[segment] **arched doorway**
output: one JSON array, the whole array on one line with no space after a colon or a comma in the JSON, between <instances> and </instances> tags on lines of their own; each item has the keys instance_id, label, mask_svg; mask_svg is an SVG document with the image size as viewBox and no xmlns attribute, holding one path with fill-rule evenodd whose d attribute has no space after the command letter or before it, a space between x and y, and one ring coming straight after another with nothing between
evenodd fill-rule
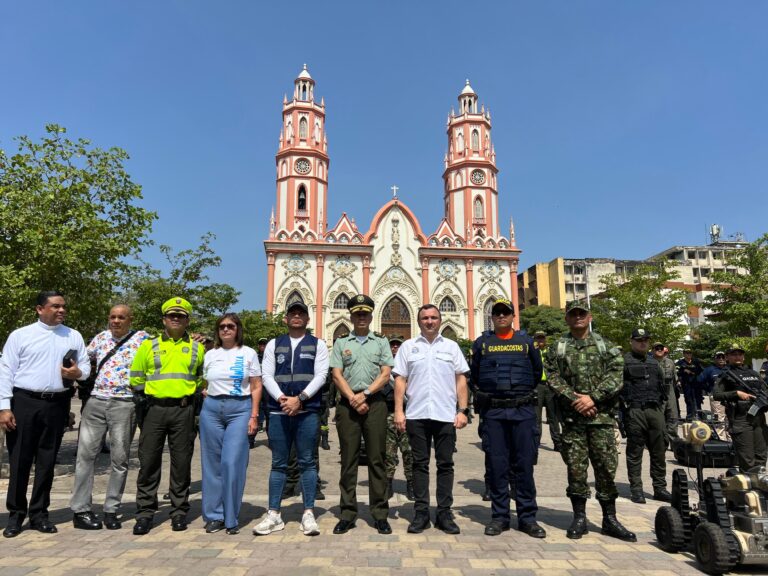
<instances>
[{"instance_id":1,"label":"arched doorway","mask_svg":"<svg viewBox=\"0 0 768 576\"><path fill-rule=\"evenodd\" d=\"M458 340L458 337L454 329L450 326L446 326L442 331L441 333L444 338L450 339L456 341Z\"/></svg>"},{"instance_id":2,"label":"arched doorway","mask_svg":"<svg viewBox=\"0 0 768 576\"><path fill-rule=\"evenodd\" d=\"M385 337L398 336L407 339L411 337L411 317L409 309L403 300L399 297L395 296L387 302L383 309L382 314L381 332Z\"/></svg>"},{"instance_id":3,"label":"arched doorway","mask_svg":"<svg viewBox=\"0 0 768 576\"><path fill-rule=\"evenodd\" d=\"M333 340L334 342L339 338L347 337L350 333L350 329L344 323L340 323L335 329L333 335Z\"/></svg>"}]
</instances>

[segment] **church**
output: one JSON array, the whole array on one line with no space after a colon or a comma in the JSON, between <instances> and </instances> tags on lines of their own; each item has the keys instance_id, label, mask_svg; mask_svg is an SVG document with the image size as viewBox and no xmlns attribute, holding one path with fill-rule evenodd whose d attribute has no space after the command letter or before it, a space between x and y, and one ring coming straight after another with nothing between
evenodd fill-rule
<instances>
[{"instance_id":1,"label":"church","mask_svg":"<svg viewBox=\"0 0 768 576\"><path fill-rule=\"evenodd\" d=\"M511 220L508 237L501 234L499 218L496 156L491 136L491 116L484 106L478 108L478 96L467 81L458 97L458 114L452 109L447 122L447 152L444 158L443 187L444 215L435 232L424 232L416 215L397 196L397 188L393 186L393 198L378 210L366 231L359 229L353 216L343 212L332 227L328 227L329 161L324 99L315 100L315 83L305 65L295 81L292 99L284 98L282 110L283 119L276 159L276 203L271 213L269 238L264 242L267 261L267 311L281 314L290 302L301 300L309 307L312 332L329 343L352 330L346 303L357 293L369 294L376 303L371 328L388 336L396 335L406 338L419 334L415 312L424 302L438 305L442 316L442 333L445 337L474 339L490 326L490 308L497 297L511 300L518 316L518 293L517 278L519 254Z\"/></svg>"}]
</instances>

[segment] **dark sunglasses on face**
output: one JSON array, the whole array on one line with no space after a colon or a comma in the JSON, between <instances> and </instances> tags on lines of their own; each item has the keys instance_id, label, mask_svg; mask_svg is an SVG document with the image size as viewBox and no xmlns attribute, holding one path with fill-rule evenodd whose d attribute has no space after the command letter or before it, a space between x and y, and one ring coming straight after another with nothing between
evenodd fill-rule
<instances>
[{"instance_id":1,"label":"dark sunglasses on face","mask_svg":"<svg viewBox=\"0 0 768 576\"><path fill-rule=\"evenodd\" d=\"M181 320L188 319L188 316L184 314L176 313L170 313L165 315L165 317L170 319L177 320Z\"/></svg>"},{"instance_id":2,"label":"dark sunglasses on face","mask_svg":"<svg viewBox=\"0 0 768 576\"><path fill-rule=\"evenodd\" d=\"M654 347L654 350L659 351L663 351L664 349L664 347L662 346L658 346Z\"/></svg>"},{"instance_id":3,"label":"dark sunglasses on face","mask_svg":"<svg viewBox=\"0 0 768 576\"><path fill-rule=\"evenodd\" d=\"M498 311L492 311L492 315L495 316L508 316L512 315L512 312L510 311L500 311L496 310Z\"/></svg>"},{"instance_id":4,"label":"dark sunglasses on face","mask_svg":"<svg viewBox=\"0 0 768 576\"><path fill-rule=\"evenodd\" d=\"M220 331L227 330L231 330L233 331L237 329L237 326L234 324L221 324L219 325L219 329Z\"/></svg>"}]
</instances>

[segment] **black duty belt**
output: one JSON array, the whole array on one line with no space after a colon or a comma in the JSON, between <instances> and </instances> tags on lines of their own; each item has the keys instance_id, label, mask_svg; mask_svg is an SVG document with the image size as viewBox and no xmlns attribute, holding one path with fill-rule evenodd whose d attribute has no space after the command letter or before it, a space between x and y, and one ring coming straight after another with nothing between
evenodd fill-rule
<instances>
[{"instance_id":1,"label":"black duty belt","mask_svg":"<svg viewBox=\"0 0 768 576\"><path fill-rule=\"evenodd\" d=\"M656 402L632 402L629 404L629 408L634 409L660 409L661 407L660 403Z\"/></svg>"},{"instance_id":2,"label":"black duty belt","mask_svg":"<svg viewBox=\"0 0 768 576\"><path fill-rule=\"evenodd\" d=\"M516 408L522 406L535 404L537 403L537 399L536 395L530 395L522 398L495 398L491 397L489 403L488 407L493 409L500 408Z\"/></svg>"},{"instance_id":3,"label":"black duty belt","mask_svg":"<svg viewBox=\"0 0 768 576\"><path fill-rule=\"evenodd\" d=\"M147 400L149 405L168 407L178 406L183 407L194 405L194 394L179 398L159 398L151 396L147 396Z\"/></svg>"},{"instance_id":4,"label":"black duty belt","mask_svg":"<svg viewBox=\"0 0 768 576\"><path fill-rule=\"evenodd\" d=\"M26 396L37 399L54 401L72 397L70 390L66 390L53 392L43 392L33 391L17 387L13 387L13 393L17 393Z\"/></svg>"}]
</instances>

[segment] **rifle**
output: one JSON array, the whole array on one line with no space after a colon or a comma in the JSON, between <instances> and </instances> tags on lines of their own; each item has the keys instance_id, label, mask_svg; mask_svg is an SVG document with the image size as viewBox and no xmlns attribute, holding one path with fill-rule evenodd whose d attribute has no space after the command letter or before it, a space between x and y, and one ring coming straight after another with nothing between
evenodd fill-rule
<instances>
[{"instance_id":1,"label":"rifle","mask_svg":"<svg viewBox=\"0 0 768 576\"><path fill-rule=\"evenodd\" d=\"M761 383L760 388L757 390L737 377L731 370L730 368L725 368L722 373L727 377L745 392L754 396L755 397L747 413L749 415L754 417L761 411L768 408L768 392L764 383Z\"/></svg>"}]
</instances>

